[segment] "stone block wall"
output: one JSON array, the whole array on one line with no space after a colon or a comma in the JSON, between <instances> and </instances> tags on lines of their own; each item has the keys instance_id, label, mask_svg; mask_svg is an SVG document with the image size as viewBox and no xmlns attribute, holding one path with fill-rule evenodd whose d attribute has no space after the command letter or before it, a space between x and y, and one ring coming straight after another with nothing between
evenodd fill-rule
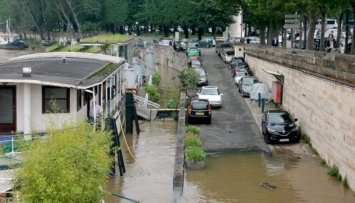
<instances>
[{"instance_id":1,"label":"stone block wall","mask_svg":"<svg viewBox=\"0 0 355 203\"><path fill-rule=\"evenodd\" d=\"M145 53L150 52L154 53L155 63L157 70L161 76L162 80L160 86L162 88L175 86L173 87L180 87L180 81L178 77L183 70L187 67L187 62L188 58L184 52L175 52L171 46L159 45L155 44L153 45L149 45L148 47L139 49L139 56L143 61Z\"/></svg>"},{"instance_id":2,"label":"stone block wall","mask_svg":"<svg viewBox=\"0 0 355 203\"><path fill-rule=\"evenodd\" d=\"M312 145L319 153L322 158L327 161L327 165L334 165L338 166L342 177L347 177L350 188L355 191L355 89L355 85L347 84L342 80L338 81L333 78L328 79L320 74L303 68L299 63L309 63L304 61L306 59L312 62L318 61L318 65L335 63L338 59L334 61L310 56L296 56L293 58L289 56L288 63L284 63L285 57L279 59L278 54L288 55L285 53L272 53L271 49L267 51L255 50L252 54L246 53L245 57L257 77L271 88L272 82L278 80L263 70L269 70L281 73L285 78L283 90L283 108L290 111L293 116L299 119L302 132L307 134L311 139ZM343 61L339 67L343 70L353 71L353 65ZM349 62L355 59L345 59L350 56L344 56L343 58ZM326 67L317 66L317 71ZM274 63L274 60L278 61L281 63ZM293 64L291 67L285 64ZM265 54L268 51L271 55Z\"/></svg>"}]
</instances>

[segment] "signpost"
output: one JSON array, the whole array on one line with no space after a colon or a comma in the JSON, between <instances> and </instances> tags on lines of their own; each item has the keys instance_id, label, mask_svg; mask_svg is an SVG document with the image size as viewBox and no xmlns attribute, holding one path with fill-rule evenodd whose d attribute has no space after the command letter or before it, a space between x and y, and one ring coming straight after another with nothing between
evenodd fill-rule
<instances>
[{"instance_id":1,"label":"signpost","mask_svg":"<svg viewBox=\"0 0 355 203\"><path fill-rule=\"evenodd\" d=\"M300 27L300 14L299 16L296 12L296 14L286 14L285 17L285 23L284 28L287 29L291 29L291 48L293 48L293 40L294 42L293 35L293 29L299 29Z\"/></svg>"}]
</instances>

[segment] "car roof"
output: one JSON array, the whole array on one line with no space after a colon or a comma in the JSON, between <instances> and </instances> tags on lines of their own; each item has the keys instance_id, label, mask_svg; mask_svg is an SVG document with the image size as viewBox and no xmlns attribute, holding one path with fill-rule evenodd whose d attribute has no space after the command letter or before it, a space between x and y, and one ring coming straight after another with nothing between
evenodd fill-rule
<instances>
[{"instance_id":1,"label":"car roof","mask_svg":"<svg viewBox=\"0 0 355 203\"><path fill-rule=\"evenodd\" d=\"M190 101L193 103L198 102L202 102L201 101L209 103L209 100L207 99L201 99L195 98Z\"/></svg>"},{"instance_id":2,"label":"car roof","mask_svg":"<svg viewBox=\"0 0 355 203\"><path fill-rule=\"evenodd\" d=\"M218 87L214 86L203 86L202 89L218 89Z\"/></svg>"},{"instance_id":3,"label":"car roof","mask_svg":"<svg viewBox=\"0 0 355 203\"><path fill-rule=\"evenodd\" d=\"M248 78L259 79L257 77L253 76L247 76L242 78Z\"/></svg>"}]
</instances>

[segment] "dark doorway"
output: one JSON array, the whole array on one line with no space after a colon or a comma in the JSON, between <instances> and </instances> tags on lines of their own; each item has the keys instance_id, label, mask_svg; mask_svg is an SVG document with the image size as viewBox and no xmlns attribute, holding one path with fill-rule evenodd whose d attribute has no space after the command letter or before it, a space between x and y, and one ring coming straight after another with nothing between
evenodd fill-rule
<instances>
[{"instance_id":1,"label":"dark doorway","mask_svg":"<svg viewBox=\"0 0 355 203\"><path fill-rule=\"evenodd\" d=\"M0 86L0 133L6 133L15 132L16 130L16 87L14 86Z\"/></svg>"}]
</instances>

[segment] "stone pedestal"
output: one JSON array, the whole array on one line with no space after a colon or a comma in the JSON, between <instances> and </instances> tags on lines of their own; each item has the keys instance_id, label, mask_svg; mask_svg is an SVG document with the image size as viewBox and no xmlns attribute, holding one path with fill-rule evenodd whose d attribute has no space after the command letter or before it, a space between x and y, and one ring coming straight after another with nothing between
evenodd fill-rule
<instances>
[{"instance_id":1,"label":"stone pedestal","mask_svg":"<svg viewBox=\"0 0 355 203\"><path fill-rule=\"evenodd\" d=\"M192 170L204 169L205 167L205 161L202 161L194 162L186 159L185 162L186 168Z\"/></svg>"}]
</instances>

